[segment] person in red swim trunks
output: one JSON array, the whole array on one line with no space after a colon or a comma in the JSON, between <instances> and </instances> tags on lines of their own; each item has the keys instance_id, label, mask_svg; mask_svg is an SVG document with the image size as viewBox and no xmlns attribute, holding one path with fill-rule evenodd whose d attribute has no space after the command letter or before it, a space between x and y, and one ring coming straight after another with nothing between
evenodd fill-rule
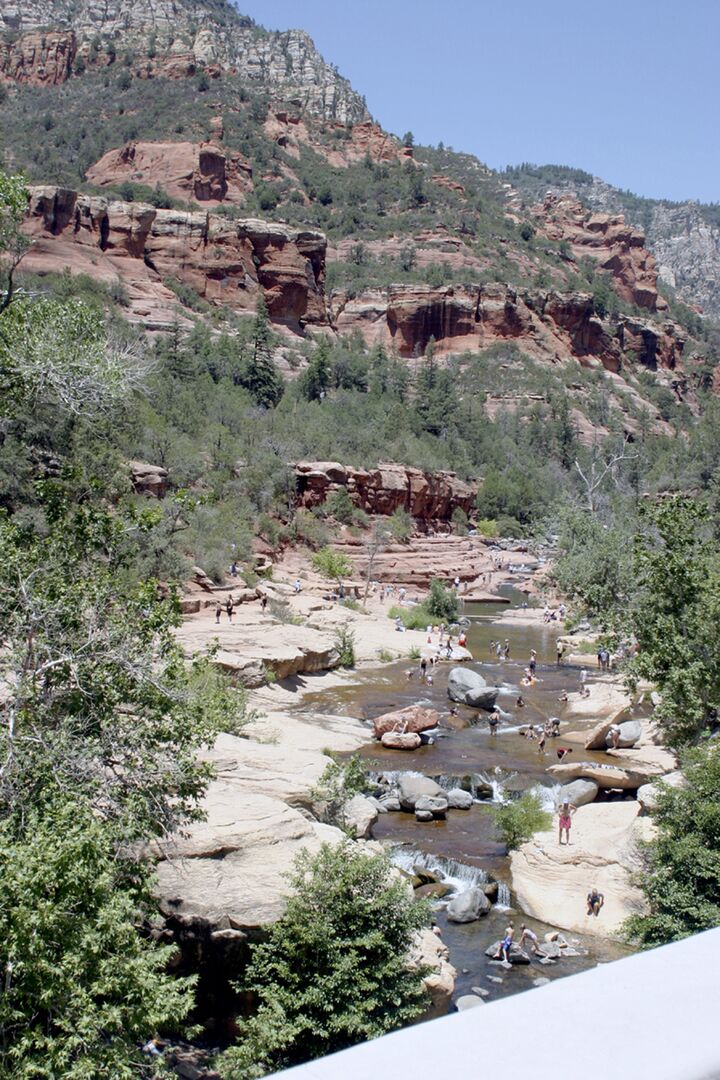
<instances>
[{"instance_id":1,"label":"person in red swim trunks","mask_svg":"<svg viewBox=\"0 0 720 1080\"><path fill-rule=\"evenodd\" d=\"M577 808L572 804L565 800L561 807L559 815L559 843L563 844L562 835L564 830L566 837L566 844L570 845L569 835L572 822L572 816Z\"/></svg>"}]
</instances>

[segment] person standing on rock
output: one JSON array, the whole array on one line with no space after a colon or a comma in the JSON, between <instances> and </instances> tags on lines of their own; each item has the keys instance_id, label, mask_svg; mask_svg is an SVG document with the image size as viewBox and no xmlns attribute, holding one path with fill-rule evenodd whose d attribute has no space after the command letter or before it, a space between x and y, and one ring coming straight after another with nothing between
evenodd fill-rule
<instances>
[{"instance_id":1,"label":"person standing on rock","mask_svg":"<svg viewBox=\"0 0 720 1080\"><path fill-rule=\"evenodd\" d=\"M222 605L218 599L216 606L215 612L216 620L216 624L219 625L222 611Z\"/></svg>"},{"instance_id":2,"label":"person standing on rock","mask_svg":"<svg viewBox=\"0 0 720 1080\"><path fill-rule=\"evenodd\" d=\"M234 609L234 601L232 595L229 595L226 602L226 610L230 624L232 620Z\"/></svg>"},{"instance_id":3,"label":"person standing on rock","mask_svg":"<svg viewBox=\"0 0 720 1080\"><path fill-rule=\"evenodd\" d=\"M498 952L495 957L496 960L501 960L510 965L510 954L513 944L514 928L511 923L505 930L505 934L500 944Z\"/></svg>"},{"instance_id":4,"label":"person standing on rock","mask_svg":"<svg viewBox=\"0 0 720 1080\"><path fill-rule=\"evenodd\" d=\"M268 598L266 594L261 595L261 611L264 613L267 607L268 602Z\"/></svg>"},{"instance_id":5,"label":"person standing on rock","mask_svg":"<svg viewBox=\"0 0 720 1080\"><path fill-rule=\"evenodd\" d=\"M587 915L597 917L601 908L604 904L604 895L601 893L595 887L588 893L587 900Z\"/></svg>"},{"instance_id":6,"label":"person standing on rock","mask_svg":"<svg viewBox=\"0 0 720 1080\"><path fill-rule=\"evenodd\" d=\"M572 823L572 816L577 808L567 800L562 803L559 815L559 844L563 844L562 835L564 830L566 837L566 845L570 844L569 836Z\"/></svg>"}]
</instances>

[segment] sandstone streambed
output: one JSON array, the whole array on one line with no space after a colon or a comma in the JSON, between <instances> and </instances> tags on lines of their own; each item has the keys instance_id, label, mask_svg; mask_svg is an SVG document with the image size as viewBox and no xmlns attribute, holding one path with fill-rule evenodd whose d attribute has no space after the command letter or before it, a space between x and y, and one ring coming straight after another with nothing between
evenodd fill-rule
<instances>
[{"instance_id":1,"label":"sandstone streambed","mask_svg":"<svg viewBox=\"0 0 720 1080\"><path fill-rule=\"evenodd\" d=\"M456 718L449 714L447 693L448 663L436 666L432 687L420 681L416 662L408 661L359 672L354 684L304 698L304 707L370 720L387 711L418 703L438 710L442 722L434 742L410 753L386 749L371 739L360 751L372 776L393 782L393 774L410 770L433 778L443 787L464 786L481 795L469 810L450 810L444 820L418 823L412 813L394 812L381 814L374 828L374 837L392 846L401 866L411 859L433 859L441 868L447 864L462 868L460 875L437 873L456 893L466 887L461 878L476 875L501 882L500 895L489 914L474 922L460 925L447 920L446 899L437 902L436 917L458 973L455 998L478 986L490 991L488 1000L529 988L535 979L561 977L628 953L612 932L617 925L586 919L584 893L597 883L589 878L581 887L577 877L596 873L580 864L567 881L574 893L552 921L545 912L548 904L530 897L524 914L513 891L510 861L497 834L489 806L510 792L536 790L548 808L554 807L560 785L545 770L557 762L556 745L572 745L575 758L599 766L618 767L618 752L586 751L581 742L568 743L562 733L573 732L574 739L596 719L578 696L583 665L588 669L591 705L594 694L600 710L607 705L609 679L598 674L594 655L588 655L586 663L555 665L555 644L562 627L534 619L502 620L503 607L483 605L481 617L471 619L467 642L476 659L472 666L491 684L502 687L498 703L504 714L496 737L491 736L485 713L460 707ZM561 926L579 954L545 966L536 961L507 972L490 963L484 950L502 935L511 916L518 939L522 920L541 937ZM561 736L547 741L545 755L539 754L537 742L521 737L519 728L541 723L551 715L561 718ZM538 685L521 690L526 706L517 709L518 686L532 649L537 650ZM491 641L510 639L510 660L500 663L491 648ZM634 799L633 793L599 793L602 802ZM555 859L556 820L554 816L551 837L542 851ZM582 807L576 816L573 842L582 828ZM631 709L626 715L646 715L646 709ZM559 849L562 856L575 852L572 847ZM564 690L571 699L566 703L558 700ZM517 610L520 593L510 594Z\"/></svg>"}]
</instances>

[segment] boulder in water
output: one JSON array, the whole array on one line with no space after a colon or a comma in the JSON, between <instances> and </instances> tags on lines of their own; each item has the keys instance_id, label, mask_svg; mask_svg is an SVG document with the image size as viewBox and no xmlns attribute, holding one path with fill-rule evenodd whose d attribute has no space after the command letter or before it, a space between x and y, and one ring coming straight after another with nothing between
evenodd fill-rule
<instances>
[{"instance_id":1,"label":"boulder in water","mask_svg":"<svg viewBox=\"0 0 720 1080\"><path fill-rule=\"evenodd\" d=\"M445 798L445 792L441 786L428 777L413 773L408 773L400 776L398 783L398 793L401 809L409 812L414 810L416 802L421 796L437 796Z\"/></svg>"},{"instance_id":2,"label":"boulder in water","mask_svg":"<svg viewBox=\"0 0 720 1080\"><path fill-rule=\"evenodd\" d=\"M490 901L493 902L497 900L498 892L498 881L493 881L482 885L483 891Z\"/></svg>"},{"instance_id":3,"label":"boulder in water","mask_svg":"<svg viewBox=\"0 0 720 1080\"><path fill-rule=\"evenodd\" d=\"M444 793L441 795L422 795L418 797L415 803L415 813L428 811L436 817L441 818L445 818L448 808L448 800Z\"/></svg>"},{"instance_id":4,"label":"boulder in water","mask_svg":"<svg viewBox=\"0 0 720 1080\"><path fill-rule=\"evenodd\" d=\"M430 883L419 886L414 892L414 896L418 898L426 898L437 899L445 897L448 893L452 892L452 886L446 883L440 882Z\"/></svg>"},{"instance_id":5,"label":"boulder in water","mask_svg":"<svg viewBox=\"0 0 720 1080\"><path fill-rule=\"evenodd\" d=\"M513 942L510 949L509 958L511 964L530 964L530 958L520 947L517 943ZM498 956L500 952L501 941L498 941L485 950L486 957L494 958Z\"/></svg>"},{"instance_id":6,"label":"boulder in water","mask_svg":"<svg viewBox=\"0 0 720 1080\"><path fill-rule=\"evenodd\" d=\"M421 744L421 740L420 735L412 732L402 733L393 731L389 731L382 735L381 742L383 746L394 749L403 750L416 750Z\"/></svg>"},{"instance_id":7,"label":"boulder in water","mask_svg":"<svg viewBox=\"0 0 720 1080\"><path fill-rule=\"evenodd\" d=\"M487 799L493 799L494 791L492 784L479 774L473 774L473 786L472 788L475 798L482 800Z\"/></svg>"},{"instance_id":8,"label":"boulder in water","mask_svg":"<svg viewBox=\"0 0 720 1080\"><path fill-rule=\"evenodd\" d=\"M633 720L624 722L619 725L619 737L618 748L625 749L632 748L638 742L642 735L642 727L639 720ZM613 741L611 733L609 731L605 740L605 745L609 747L613 747Z\"/></svg>"},{"instance_id":9,"label":"boulder in water","mask_svg":"<svg viewBox=\"0 0 720 1080\"><path fill-rule=\"evenodd\" d=\"M566 801L577 807L591 803L596 799L599 791L599 786L595 781L583 779L578 779L561 787L557 799L557 805L559 806Z\"/></svg>"},{"instance_id":10,"label":"boulder in water","mask_svg":"<svg viewBox=\"0 0 720 1080\"><path fill-rule=\"evenodd\" d=\"M434 710L417 705L413 705L406 708L389 712L376 717L373 721L373 728L376 739L381 739L385 733L395 731L403 733L410 732L418 734L438 726L439 714Z\"/></svg>"},{"instance_id":11,"label":"boulder in water","mask_svg":"<svg viewBox=\"0 0 720 1080\"><path fill-rule=\"evenodd\" d=\"M453 788L447 792L448 806L451 809L456 809L469 810L473 804L473 798L471 793L460 788Z\"/></svg>"},{"instance_id":12,"label":"boulder in water","mask_svg":"<svg viewBox=\"0 0 720 1080\"><path fill-rule=\"evenodd\" d=\"M419 809L415 811L415 817L418 822L427 823L431 822L435 819L432 811Z\"/></svg>"},{"instance_id":13,"label":"boulder in water","mask_svg":"<svg viewBox=\"0 0 720 1080\"><path fill-rule=\"evenodd\" d=\"M458 1011L463 1011L481 1006L482 1006L486 1003L482 999L474 994L462 995L456 999L455 1004Z\"/></svg>"},{"instance_id":14,"label":"boulder in water","mask_svg":"<svg viewBox=\"0 0 720 1080\"><path fill-rule=\"evenodd\" d=\"M396 796L387 796L380 800L380 804L386 812L397 812L401 810L400 801Z\"/></svg>"},{"instance_id":15,"label":"boulder in water","mask_svg":"<svg viewBox=\"0 0 720 1080\"><path fill-rule=\"evenodd\" d=\"M497 687L488 687L485 679L472 669L456 667L451 670L448 677L448 695L454 702L476 708L490 710L494 707L499 691Z\"/></svg>"},{"instance_id":16,"label":"boulder in water","mask_svg":"<svg viewBox=\"0 0 720 1080\"><path fill-rule=\"evenodd\" d=\"M447 906L447 917L449 921L457 923L465 923L476 921L480 916L488 913L492 905L480 887L472 887L456 895Z\"/></svg>"}]
</instances>

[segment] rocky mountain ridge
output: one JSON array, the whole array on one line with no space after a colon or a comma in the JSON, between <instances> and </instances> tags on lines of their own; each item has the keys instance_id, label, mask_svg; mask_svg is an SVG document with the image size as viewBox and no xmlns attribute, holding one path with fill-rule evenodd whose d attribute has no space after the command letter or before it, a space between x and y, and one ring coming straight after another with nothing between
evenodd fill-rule
<instances>
[{"instance_id":1,"label":"rocky mountain ridge","mask_svg":"<svg viewBox=\"0 0 720 1080\"><path fill-rule=\"evenodd\" d=\"M580 170L549 167L519 166L508 174L514 190L520 197L520 205L525 208L542 199L546 193L578 199L591 210L612 214L622 213L627 221L644 230L648 246L655 256L660 280L676 292L687 304L699 306L706 313L716 318L720 317L720 221L716 208L690 200L680 203L636 197Z\"/></svg>"},{"instance_id":2,"label":"rocky mountain ridge","mask_svg":"<svg viewBox=\"0 0 720 1080\"><path fill-rule=\"evenodd\" d=\"M346 123L365 121L370 117L363 99L338 72L321 57L309 36L304 31L267 32L224 0L157 0L139 5L135 0L78 0L10 0L2 5L0 17L5 39L0 48L0 77L22 83L57 84L66 81L74 71L123 63L148 77L154 74L176 77L191 75L200 67L215 75L220 71L232 71L253 87L289 101L313 115Z\"/></svg>"}]
</instances>

